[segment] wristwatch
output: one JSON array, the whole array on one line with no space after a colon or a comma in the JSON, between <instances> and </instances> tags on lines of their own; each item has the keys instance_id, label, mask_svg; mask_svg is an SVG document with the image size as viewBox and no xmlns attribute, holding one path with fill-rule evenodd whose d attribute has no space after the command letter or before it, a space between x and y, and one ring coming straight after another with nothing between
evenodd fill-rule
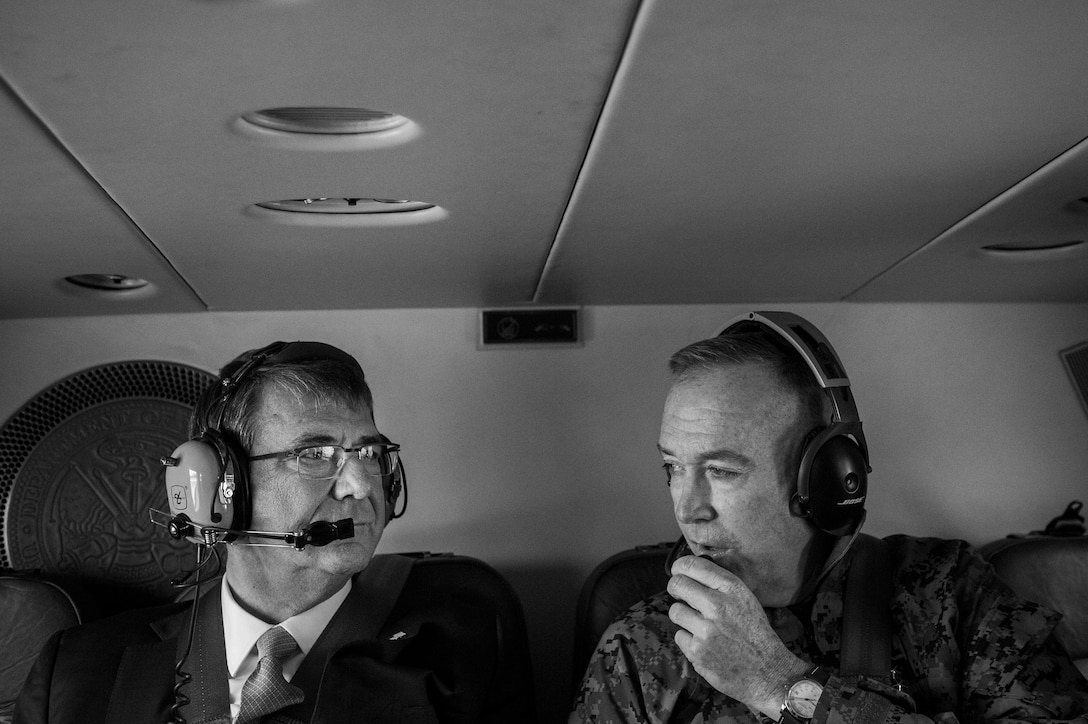
<instances>
[{"instance_id":1,"label":"wristwatch","mask_svg":"<svg viewBox=\"0 0 1088 724\"><path fill-rule=\"evenodd\" d=\"M807 724L812 718L829 676L830 672L817 666L801 678L794 682L788 687L780 713L780 724Z\"/></svg>"}]
</instances>

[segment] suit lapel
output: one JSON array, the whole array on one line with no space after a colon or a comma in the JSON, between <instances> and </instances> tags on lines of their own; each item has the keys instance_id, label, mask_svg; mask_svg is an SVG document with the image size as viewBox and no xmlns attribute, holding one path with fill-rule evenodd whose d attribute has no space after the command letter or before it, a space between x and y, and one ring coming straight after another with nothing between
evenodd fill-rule
<instances>
[{"instance_id":1,"label":"suit lapel","mask_svg":"<svg viewBox=\"0 0 1088 724\"><path fill-rule=\"evenodd\" d=\"M210 724L230 721L228 672L226 662L221 595L221 580L201 597L196 632L188 661L193 679L187 686L185 692L191 701L183 710L183 717L193 724ZM178 659L183 655L186 641L182 636L178 638Z\"/></svg>"},{"instance_id":2,"label":"suit lapel","mask_svg":"<svg viewBox=\"0 0 1088 724\"><path fill-rule=\"evenodd\" d=\"M174 668L177 660L177 643L180 631L187 630L188 606L163 613L163 617L149 622L147 635L138 637L124 649L117 670L105 720L107 724L125 724L132 721L166 721L173 703Z\"/></svg>"},{"instance_id":3,"label":"suit lapel","mask_svg":"<svg viewBox=\"0 0 1088 724\"><path fill-rule=\"evenodd\" d=\"M364 670L376 664L380 667L394 660L414 639L415 631L397 632L390 641L379 641L378 636L386 623L413 565L413 560L402 556L376 555L367 567L354 578L351 592L331 620L292 679L292 683L304 690L306 698L302 703L285 709L282 714L308 723L341 720L340 712L369 712L378 699L393 697L396 691Z\"/></svg>"},{"instance_id":4,"label":"suit lapel","mask_svg":"<svg viewBox=\"0 0 1088 724\"><path fill-rule=\"evenodd\" d=\"M127 724L134 721L166 721L172 701L172 687L164 684L172 679L175 647L173 640L160 640L129 645L123 652L110 697L106 718L106 724Z\"/></svg>"},{"instance_id":5,"label":"suit lapel","mask_svg":"<svg viewBox=\"0 0 1088 724\"><path fill-rule=\"evenodd\" d=\"M130 645L124 652L113 690L107 724L127 724L134 721L166 721L174 704L175 664L184 658L183 671L191 676L191 680L183 685L180 692L191 701L181 709L182 716L192 724L229 723L229 700L219 583L201 596L197 613L198 618L191 650L186 654L192 609L187 607L150 623L155 642ZM133 707L151 707L145 711Z\"/></svg>"}]
</instances>

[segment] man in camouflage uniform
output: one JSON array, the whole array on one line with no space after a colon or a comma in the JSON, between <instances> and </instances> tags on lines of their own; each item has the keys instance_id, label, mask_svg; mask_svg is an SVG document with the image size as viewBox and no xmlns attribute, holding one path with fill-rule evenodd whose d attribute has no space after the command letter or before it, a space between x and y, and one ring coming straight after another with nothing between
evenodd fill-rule
<instances>
[{"instance_id":1,"label":"man in camouflage uniform","mask_svg":"<svg viewBox=\"0 0 1088 724\"><path fill-rule=\"evenodd\" d=\"M1088 685L1053 634L1059 614L1015 597L965 542L892 536L884 542L891 576L890 671L840 674L845 586L852 565L858 560L858 523L838 535L821 530L796 504L798 465L806 446L828 421L829 399L802 357L777 332L743 324L677 352L669 362L674 382L666 401L659 445L682 538L670 561L672 577L666 590L634 606L607 628L590 663L570 717L570 723L731 724L867 724L1088 721Z\"/></svg>"}]
</instances>

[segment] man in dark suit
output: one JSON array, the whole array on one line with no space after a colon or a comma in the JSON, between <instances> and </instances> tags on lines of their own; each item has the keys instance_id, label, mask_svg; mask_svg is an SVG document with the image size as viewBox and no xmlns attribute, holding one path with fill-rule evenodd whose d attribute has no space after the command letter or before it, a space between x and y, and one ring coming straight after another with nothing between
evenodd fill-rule
<instances>
[{"instance_id":1,"label":"man in dark suit","mask_svg":"<svg viewBox=\"0 0 1088 724\"><path fill-rule=\"evenodd\" d=\"M221 542L231 543L222 581L192 602L140 610L57 634L44 648L17 703L15 722L258 722L532 722L532 692L513 682L501 659L494 617L469 603L435 596L434 587L408 557L373 555L394 508L404 478L398 450L376 427L370 390L357 360L339 349L318 342L277 343L246 353L228 364L193 412L193 438L165 459L171 516L166 516L172 536L192 540L205 558Z\"/></svg>"}]
</instances>

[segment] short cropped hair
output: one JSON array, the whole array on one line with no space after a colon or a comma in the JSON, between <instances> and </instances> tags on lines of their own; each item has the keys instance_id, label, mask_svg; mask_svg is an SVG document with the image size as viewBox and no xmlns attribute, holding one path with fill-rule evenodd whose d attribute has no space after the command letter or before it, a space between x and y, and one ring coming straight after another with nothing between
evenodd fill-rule
<instances>
[{"instance_id":1,"label":"short cropped hair","mask_svg":"<svg viewBox=\"0 0 1088 724\"><path fill-rule=\"evenodd\" d=\"M829 418L826 409L827 398L811 369L797 350L775 333L761 330L726 333L693 343L675 352L668 361L668 368L675 382L683 382L704 373L735 365L752 364L763 365L772 370L788 389L793 391L801 402L802 410L800 423L810 429L825 426Z\"/></svg>"},{"instance_id":2,"label":"short cropped hair","mask_svg":"<svg viewBox=\"0 0 1088 724\"><path fill-rule=\"evenodd\" d=\"M319 404L356 408L364 406L373 413L373 397L361 368L334 358L315 358L260 366L249 372L232 392L221 409L216 396L202 400L192 414L190 435L196 436L209 427L239 444L251 455L257 432L255 421L265 389L278 388L300 400L312 400ZM224 367L220 377L229 376L251 354L247 352Z\"/></svg>"}]
</instances>

